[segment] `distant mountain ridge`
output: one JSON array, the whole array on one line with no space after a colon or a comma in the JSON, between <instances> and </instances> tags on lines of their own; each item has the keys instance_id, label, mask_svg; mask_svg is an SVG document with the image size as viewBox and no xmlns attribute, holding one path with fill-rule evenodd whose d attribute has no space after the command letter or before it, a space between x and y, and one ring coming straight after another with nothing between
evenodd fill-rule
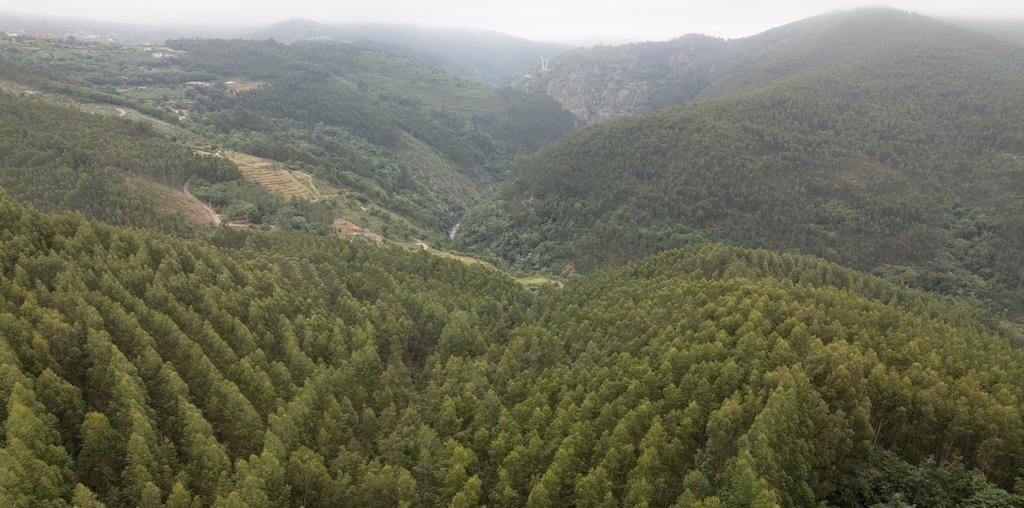
<instances>
[{"instance_id":1,"label":"distant mountain ridge","mask_svg":"<svg viewBox=\"0 0 1024 508\"><path fill-rule=\"evenodd\" d=\"M72 36L77 38L90 39L85 34L93 35L100 42L137 43L149 42L156 43L172 38L181 37L181 33L175 29L137 24L109 22L90 19L55 16L19 16L0 13L0 31L19 34L28 36L39 33L48 33L58 37Z\"/></svg>"},{"instance_id":2,"label":"distant mountain ridge","mask_svg":"<svg viewBox=\"0 0 1024 508\"><path fill-rule=\"evenodd\" d=\"M718 97L739 90L759 86L807 67L845 61L846 53L880 42L873 37L907 17L926 18L886 8L868 8L859 10L826 13L742 39L726 40L699 35L688 35L669 41L573 49L552 60L549 71L529 73L515 80L512 85L525 90L547 92L583 121L591 122L653 111L663 107ZM1016 34L1015 29L1023 25L1019 22L973 22L963 21L952 23L1013 42L1024 42L1024 35Z\"/></svg>"},{"instance_id":3,"label":"distant mountain ridge","mask_svg":"<svg viewBox=\"0 0 1024 508\"><path fill-rule=\"evenodd\" d=\"M568 45L533 41L493 31L462 29L426 28L411 26L366 23L331 25L304 19L291 19L252 33L249 37L260 40L270 38L283 43L290 43L308 40L329 40L352 43L405 56L421 64L465 78L486 82L502 84L541 65L541 57L552 58L570 49Z\"/></svg>"},{"instance_id":4,"label":"distant mountain ridge","mask_svg":"<svg viewBox=\"0 0 1024 508\"><path fill-rule=\"evenodd\" d=\"M541 65L541 58L553 58L571 49L571 45L530 40L494 31L456 28L428 28L380 23L326 24L307 19L295 18L262 28L199 25L170 27L120 23L78 18L7 15L0 13L0 31L23 34L50 33L57 37L73 36L79 39L128 44L157 43L182 37L268 39L287 44L302 41L324 41L347 42L404 56L418 63L464 78L482 82L503 85Z\"/></svg>"}]
</instances>

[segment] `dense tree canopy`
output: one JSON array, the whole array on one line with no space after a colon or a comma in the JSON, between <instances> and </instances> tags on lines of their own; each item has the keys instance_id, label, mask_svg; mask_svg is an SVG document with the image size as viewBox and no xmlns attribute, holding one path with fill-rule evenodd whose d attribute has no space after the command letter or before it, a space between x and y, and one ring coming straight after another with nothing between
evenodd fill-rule
<instances>
[{"instance_id":1,"label":"dense tree canopy","mask_svg":"<svg viewBox=\"0 0 1024 508\"><path fill-rule=\"evenodd\" d=\"M863 12L824 28L814 22L771 34L801 51L762 55L759 72L732 82L720 98L583 129L521 161L501 193L468 216L461 242L501 255L515 270L563 270L568 284L530 291L499 270L440 255L324 234L335 210L323 201L288 199L241 178L237 165L178 143L177 136L223 143L316 175L371 207L376 203L436 229L453 217L466 198L503 177L503 164L573 127L548 98L467 84L384 53L343 46L241 41L173 40L179 61L152 63L135 49L31 41L1 45L0 78L43 89L42 98L0 92L0 506L379 506L612 507L1024 506L1024 337L1007 318L1021 313L1024 169L1024 60L1005 46L900 14L865 35ZM275 219L275 230L188 227L125 182L136 178L176 188L191 180L204 200L260 221ZM94 115L81 111L90 97L114 105L188 101L188 120ZM843 48L800 45L782 35L798 33L855 40L845 63L832 65ZM222 82L181 85L180 79L224 79L227 71L248 84ZM149 85L180 97L155 100Z\"/></svg>"},{"instance_id":2,"label":"dense tree canopy","mask_svg":"<svg viewBox=\"0 0 1024 508\"><path fill-rule=\"evenodd\" d=\"M249 233L226 230L188 241L150 231L117 229L70 214L46 216L1 194L0 199L0 394L3 398L0 497L12 505L104 503L108 505L433 506L698 505L860 506L899 500L920 505L1020 505L1012 491L1024 461L1021 356L999 324L964 304L907 289L812 258L714 246L675 251L533 296L502 273L420 252L292 233Z\"/></svg>"}]
</instances>

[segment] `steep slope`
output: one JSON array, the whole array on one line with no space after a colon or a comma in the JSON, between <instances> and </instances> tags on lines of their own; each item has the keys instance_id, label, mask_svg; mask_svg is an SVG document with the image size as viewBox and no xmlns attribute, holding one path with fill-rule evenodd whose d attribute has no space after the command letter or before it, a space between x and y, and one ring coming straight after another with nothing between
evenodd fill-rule
<instances>
[{"instance_id":1,"label":"steep slope","mask_svg":"<svg viewBox=\"0 0 1024 508\"><path fill-rule=\"evenodd\" d=\"M675 104L690 102L698 98L704 90L728 71L724 63L730 47L726 41L701 35L688 35L671 41L636 43L619 46L602 46L572 49L553 60L549 69L533 71L515 79L512 86L534 92L542 92L551 96L583 122L595 122L630 114L642 113Z\"/></svg>"},{"instance_id":2,"label":"steep slope","mask_svg":"<svg viewBox=\"0 0 1024 508\"><path fill-rule=\"evenodd\" d=\"M712 246L670 253L533 297L505 275L422 253L286 232L252 233L224 229L194 240L88 222L77 215L50 216L19 206L0 190L0 399L0 502L7 506L257 505L333 506L568 505L731 506L762 502L791 506L867 506L896 499L927 506L1020 505L1022 498L1007 493L1024 462L1023 356L1003 331L965 305L903 288L810 258Z\"/></svg>"},{"instance_id":3,"label":"steep slope","mask_svg":"<svg viewBox=\"0 0 1024 508\"><path fill-rule=\"evenodd\" d=\"M473 210L460 229L463 244L498 253L515 268L586 272L681 244L710 240L811 253L864 270L885 269L891 276L922 287L982 297L999 309L1021 313L1022 265L1016 253L1022 237L1020 179L1024 166L1024 59L1016 47L927 19L898 13L869 11L831 19L827 25L844 29L837 39L861 33L851 28L878 17L880 25L850 43L804 59L765 55L764 72L733 80L727 89L747 91L582 129L520 162L495 198Z\"/></svg>"},{"instance_id":4,"label":"steep slope","mask_svg":"<svg viewBox=\"0 0 1024 508\"><path fill-rule=\"evenodd\" d=\"M714 98L762 86L804 70L837 64L843 66L851 64L851 59L864 59L902 44L915 44L915 39L932 37L940 27L922 17L884 8L871 8L844 12L832 12L776 28L754 36L729 41L698 35L687 35L668 42L651 42L611 47L580 48L566 53L553 61L550 70L530 74L518 79L514 85L525 90L546 92L583 120L590 122L652 111L666 106ZM976 37L969 44L987 44Z\"/></svg>"}]
</instances>

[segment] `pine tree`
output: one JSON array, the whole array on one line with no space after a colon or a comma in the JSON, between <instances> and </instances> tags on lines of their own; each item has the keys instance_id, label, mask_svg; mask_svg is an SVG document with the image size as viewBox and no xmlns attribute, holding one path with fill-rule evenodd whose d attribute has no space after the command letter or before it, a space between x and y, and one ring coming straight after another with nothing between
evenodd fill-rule
<instances>
[{"instance_id":1,"label":"pine tree","mask_svg":"<svg viewBox=\"0 0 1024 508\"><path fill-rule=\"evenodd\" d=\"M64 506L71 497L71 460L61 444L60 436L55 427L55 420L36 400L34 394L20 383L15 383L7 403L8 416L5 424L6 446L0 449L0 499L5 499L15 506Z\"/></svg>"}]
</instances>

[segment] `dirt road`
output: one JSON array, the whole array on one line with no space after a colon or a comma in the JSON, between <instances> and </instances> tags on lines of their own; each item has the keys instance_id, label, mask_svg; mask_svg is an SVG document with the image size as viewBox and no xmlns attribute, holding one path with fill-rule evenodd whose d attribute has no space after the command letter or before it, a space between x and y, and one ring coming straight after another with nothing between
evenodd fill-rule
<instances>
[{"instance_id":1,"label":"dirt road","mask_svg":"<svg viewBox=\"0 0 1024 508\"><path fill-rule=\"evenodd\" d=\"M190 179L185 182L182 191L188 198L196 203L206 210L215 226L219 226L221 223L221 216L215 212L212 208L207 205L194 196L189 191Z\"/></svg>"},{"instance_id":2,"label":"dirt road","mask_svg":"<svg viewBox=\"0 0 1024 508\"><path fill-rule=\"evenodd\" d=\"M308 180L308 184L314 195L314 198L309 202L317 202L322 196L318 189L316 187L314 183L312 175L305 173L299 172L298 174L302 176ZM291 172L293 178L296 172Z\"/></svg>"}]
</instances>

